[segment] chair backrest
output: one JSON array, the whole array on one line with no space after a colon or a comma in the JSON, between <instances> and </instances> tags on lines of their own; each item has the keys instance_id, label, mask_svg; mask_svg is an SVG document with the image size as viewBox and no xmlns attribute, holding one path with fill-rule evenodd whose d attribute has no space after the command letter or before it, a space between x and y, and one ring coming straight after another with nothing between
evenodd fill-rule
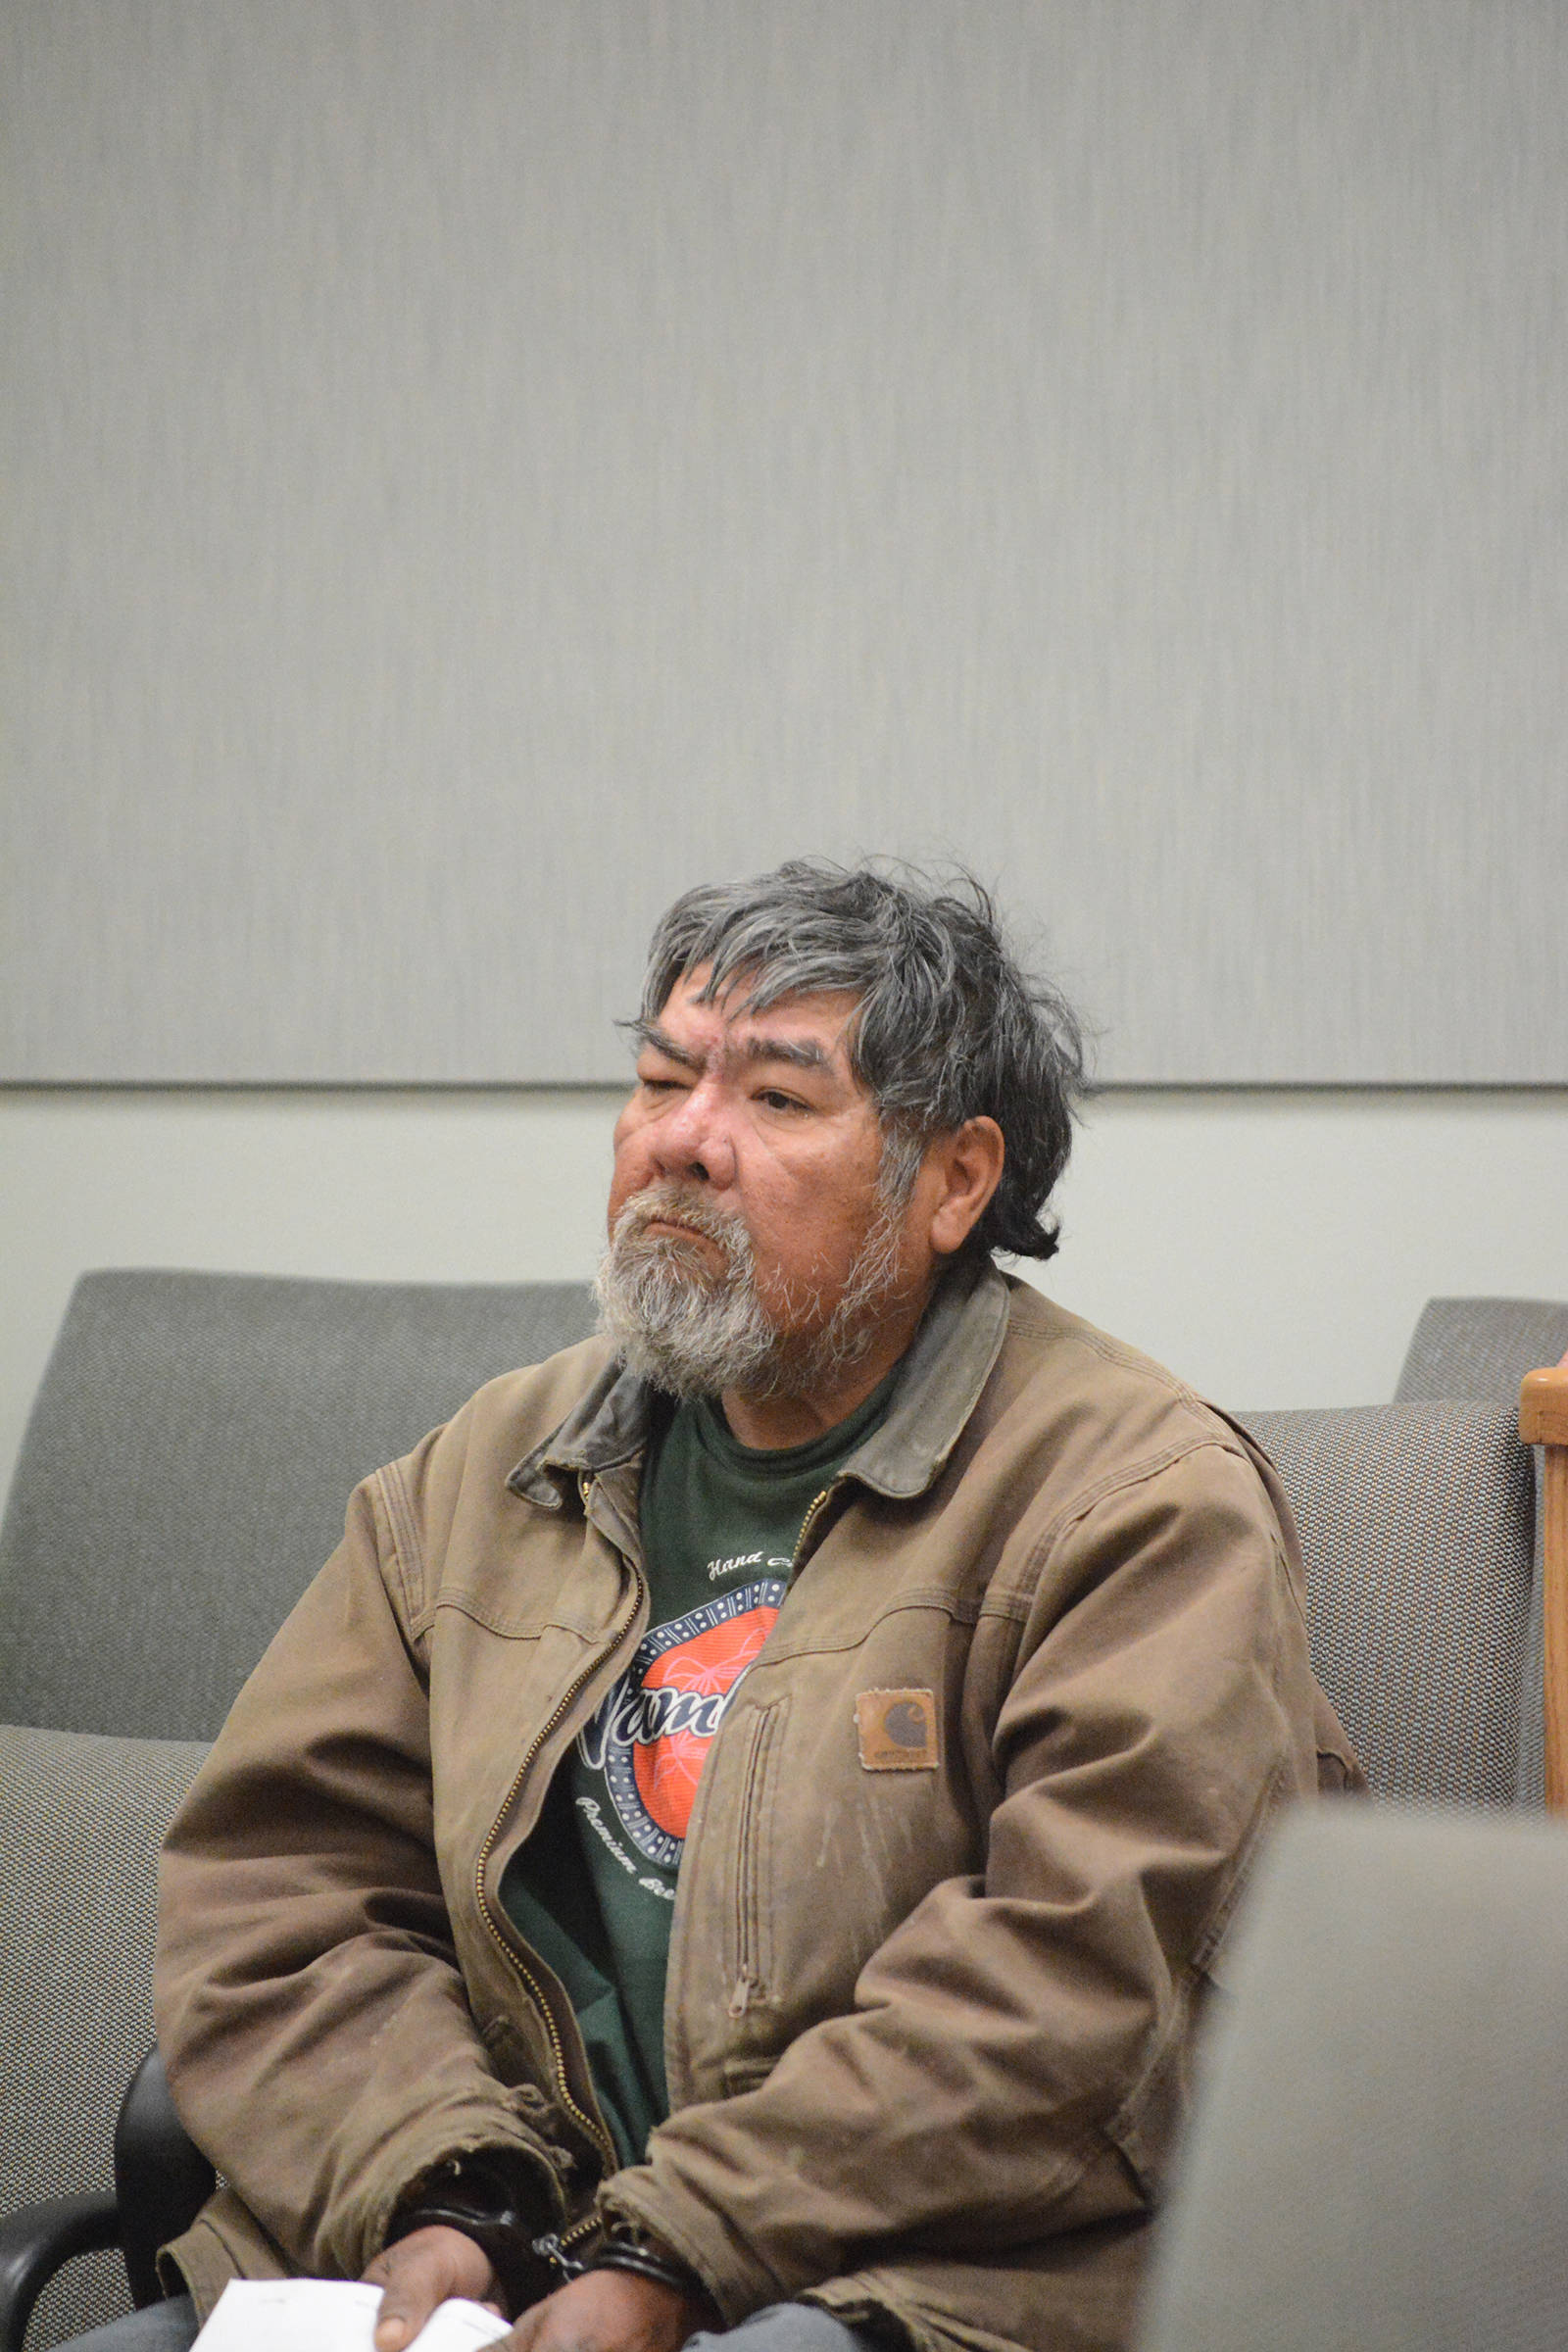
<instances>
[{"instance_id":1,"label":"chair backrest","mask_svg":"<svg viewBox=\"0 0 1568 2352\"><path fill-rule=\"evenodd\" d=\"M1517 1404L1521 1380L1530 1371L1556 1363L1568 1349L1568 1302L1503 1298L1433 1298L1427 1303L1413 1333L1395 1396L1401 1400L1446 1397L1486 1398L1509 1408ZM1544 1513L1538 1457L1536 1571L1525 1668L1527 1698L1522 1719L1518 1793L1520 1802L1540 1805L1544 1793L1544 1740L1542 1703L1544 1660L1541 1529Z\"/></svg>"},{"instance_id":2,"label":"chair backrest","mask_svg":"<svg viewBox=\"0 0 1568 2352\"><path fill-rule=\"evenodd\" d=\"M1553 2352L1563 2342L1568 2296L1568 2039L1560 2028L1568 1966L1568 1832L1545 1819L1329 1803L1293 1816L1265 1854L1236 1926L1226 1999L1205 2041L1193 2120L1154 2241L1139 2352Z\"/></svg>"},{"instance_id":3,"label":"chair backrest","mask_svg":"<svg viewBox=\"0 0 1568 2352\"><path fill-rule=\"evenodd\" d=\"M1397 1797L1504 1804L1515 1801L1532 1579L1534 1494L1530 1454L1520 1443L1513 1414L1490 1404L1437 1403L1255 1413L1238 1416L1275 1460L1302 1534L1313 1662L1378 1793Z\"/></svg>"},{"instance_id":4,"label":"chair backrest","mask_svg":"<svg viewBox=\"0 0 1568 2352\"><path fill-rule=\"evenodd\" d=\"M115 2118L127 2082L152 2040L151 1972L155 1918L155 1858L165 1831L206 1751L203 1745L0 1725L0 1918L4 1923L4 1960L0 1970L0 2215L37 2199L114 2187L112 2146ZM111 2251L75 2260L46 2287L27 2328L27 2352L41 2352L130 2308L123 2264Z\"/></svg>"},{"instance_id":5,"label":"chair backrest","mask_svg":"<svg viewBox=\"0 0 1568 2352\"><path fill-rule=\"evenodd\" d=\"M1568 1348L1568 1302L1494 1298L1435 1298L1428 1301L1414 1330L1396 1392L1397 1401L1446 1397L1482 1398L1516 1407L1520 1383L1526 1372L1558 1362Z\"/></svg>"},{"instance_id":6,"label":"chair backrest","mask_svg":"<svg viewBox=\"0 0 1568 2352\"><path fill-rule=\"evenodd\" d=\"M466 1286L343 1283L190 1272L106 1271L78 1282L28 1424L0 1536L0 1721L172 1739L211 1739L268 1642L341 1535L345 1505L357 1481L413 1446L492 1375L551 1353L593 1328L589 1293L582 1285Z\"/></svg>"}]
</instances>

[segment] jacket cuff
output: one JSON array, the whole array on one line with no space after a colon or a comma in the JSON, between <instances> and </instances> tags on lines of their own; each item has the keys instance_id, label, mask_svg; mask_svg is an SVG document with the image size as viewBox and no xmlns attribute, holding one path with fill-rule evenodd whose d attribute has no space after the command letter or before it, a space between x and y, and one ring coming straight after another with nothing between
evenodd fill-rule
<instances>
[{"instance_id":1,"label":"jacket cuff","mask_svg":"<svg viewBox=\"0 0 1568 2352\"><path fill-rule=\"evenodd\" d=\"M668 2252L679 2269L689 2273L698 2292L711 2304L727 2328L732 2328L766 2304L788 2299L789 2290L760 2269L750 2278L719 2274L712 2259L713 2248L701 2247L666 2212L653 2212L634 2191L626 2194L631 2173L615 2175L612 2188L601 2192L598 2203L607 2240L621 2235L646 2238Z\"/></svg>"}]
</instances>

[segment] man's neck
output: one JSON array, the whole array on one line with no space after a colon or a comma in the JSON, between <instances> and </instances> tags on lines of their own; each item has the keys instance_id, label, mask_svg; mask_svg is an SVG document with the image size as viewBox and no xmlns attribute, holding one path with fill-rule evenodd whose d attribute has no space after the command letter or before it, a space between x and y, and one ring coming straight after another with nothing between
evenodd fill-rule
<instances>
[{"instance_id":1,"label":"man's neck","mask_svg":"<svg viewBox=\"0 0 1568 2352\"><path fill-rule=\"evenodd\" d=\"M909 1348L927 1301L922 1297L884 1324L873 1347L835 1380L822 1384L806 1396L776 1395L754 1396L741 1390L725 1389L719 1399L726 1423L738 1442L751 1447L773 1449L802 1445L823 1435L848 1418L881 1382Z\"/></svg>"}]
</instances>

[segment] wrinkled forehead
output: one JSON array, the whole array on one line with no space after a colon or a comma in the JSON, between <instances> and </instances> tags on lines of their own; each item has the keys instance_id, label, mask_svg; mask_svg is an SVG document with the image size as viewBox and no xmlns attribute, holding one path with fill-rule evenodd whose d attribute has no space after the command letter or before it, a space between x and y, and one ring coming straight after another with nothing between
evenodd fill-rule
<instances>
[{"instance_id":1,"label":"wrinkled forehead","mask_svg":"<svg viewBox=\"0 0 1568 2352\"><path fill-rule=\"evenodd\" d=\"M837 1067L860 1093L865 1091L854 1067L853 1046L861 998L853 990L790 991L771 998L756 967L730 977L714 988L710 967L703 963L677 979L653 1018L636 1025L650 1042L671 1041L707 1059L729 1061L767 1058Z\"/></svg>"}]
</instances>

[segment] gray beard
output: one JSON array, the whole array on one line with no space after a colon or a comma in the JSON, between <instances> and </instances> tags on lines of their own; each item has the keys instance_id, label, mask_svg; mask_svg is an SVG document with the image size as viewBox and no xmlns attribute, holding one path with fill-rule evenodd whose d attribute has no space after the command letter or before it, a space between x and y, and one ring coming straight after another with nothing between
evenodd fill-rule
<instances>
[{"instance_id":1,"label":"gray beard","mask_svg":"<svg viewBox=\"0 0 1568 2352\"><path fill-rule=\"evenodd\" d=\"M755 1399L807 1396L830 1387L871 1351L882 1325L882 1311L897 1289L900 1207L884 1198L856 1258L844 1293L827 1320L809 1329L819 1303L815 1296L790 1297L771 1311L757 1292L754 1249L738 1214L717 1209L675 1180L662 1180L632 1197L621 1211L595 1280L600 1328L627 1369L678 1398L719 1395L727 1389ZM672 1236L647 1234L649 1221L673 1216L717 1244L725 1262L716 1274Z\"/></svg>"}]
</instances>

